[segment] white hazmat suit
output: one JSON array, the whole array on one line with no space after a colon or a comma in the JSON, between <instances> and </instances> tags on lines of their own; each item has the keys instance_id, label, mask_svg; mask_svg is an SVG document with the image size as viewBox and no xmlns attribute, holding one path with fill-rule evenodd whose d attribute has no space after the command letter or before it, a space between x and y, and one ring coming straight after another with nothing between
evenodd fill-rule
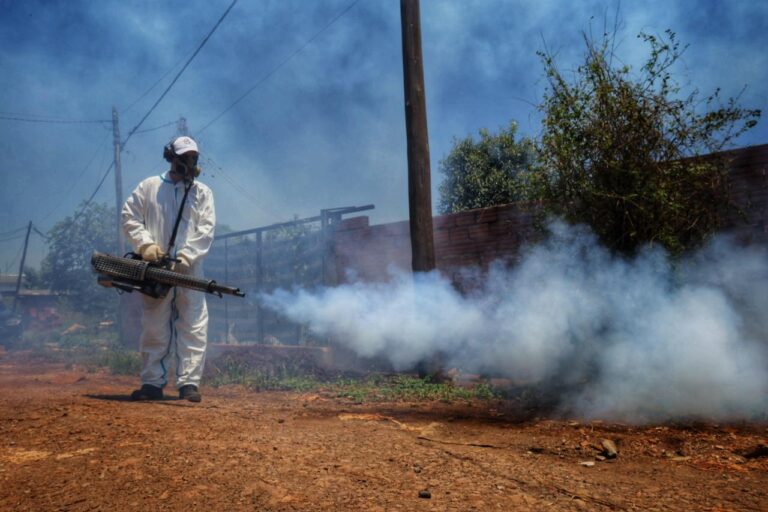
<instances>
[{"instance_id":1,"label":"white hazmat suit","mask_svg":"<svg viewBox=\"0 0 768 512\"><path fill-rule=\"evenodd\" d=\"M169 369L175 366L175 384L177 388L187 385L199 386L204 366L207 340L208 312L204 293L174 286L164 298L157 299L143 295L142 333L140 340L140 349L143 360L141 383L163 388L168 382ZM125 203L121 212L123 229L135 252L150 244L158 244L163 250L167 250L185 190L185 181L172 182L168 172L161 176L150 177L141 182ZM173 251L175 257L181 256L191 264L187 274L203 277L202 261L208 252L214 238L215 214L213 197L211 189L198 181L193 181L185 203Z\"/></svg>"}]
</instances>

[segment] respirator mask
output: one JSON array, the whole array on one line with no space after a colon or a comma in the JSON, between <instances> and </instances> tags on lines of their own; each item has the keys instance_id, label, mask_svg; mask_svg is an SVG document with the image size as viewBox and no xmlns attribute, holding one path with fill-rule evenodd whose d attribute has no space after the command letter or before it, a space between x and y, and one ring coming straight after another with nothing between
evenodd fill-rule
<instances>
[{"instance_id":1,"label":"respirator mask","mask_svg":"<svg viewBox=\"0 0 768 512\"><path fill-rule=\"evenodd\" d=\"M201 168L197 165L198 161L199 155L191 152L180 155L175 155L175 172L181 176L186 180L192 180L198 177L201 172Z\"/></svg>"}]
</instances>

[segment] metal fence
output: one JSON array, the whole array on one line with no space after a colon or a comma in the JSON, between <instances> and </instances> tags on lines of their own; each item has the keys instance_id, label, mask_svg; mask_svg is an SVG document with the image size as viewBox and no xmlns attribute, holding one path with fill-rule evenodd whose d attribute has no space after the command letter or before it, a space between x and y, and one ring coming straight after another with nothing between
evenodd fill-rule
<instances>
[{"instance_id":1,"label":"metal fence","mask_svg":"<svg viewBox=\"0 0 768 512\"><path fill-rule=\"evenodd\" d=\"M325 209L317 216L240 231L217 235L205 263L206 276L228 285L235 286L246 292L246 299L227 297L221 299L209 298L209 340L219 343L246 344L316 345L325 343L314 338L305 326L293 323L260 303L259 294L281 288L312 288L334 284L333 266L330 249L330 234L335 223L339 222L343 215L372 209L373 205Z\"/></svg>"}]
</instances>

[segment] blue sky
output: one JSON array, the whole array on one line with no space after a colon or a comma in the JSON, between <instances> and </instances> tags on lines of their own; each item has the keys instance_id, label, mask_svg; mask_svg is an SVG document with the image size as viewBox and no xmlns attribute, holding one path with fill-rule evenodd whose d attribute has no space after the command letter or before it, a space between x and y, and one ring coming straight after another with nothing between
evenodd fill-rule
<instances>
[{"instance_id":1,"label":"blue sky","mask_svg":"<svg viewBox=\"0 0 768 512\"><path fill-rule=\"evenodd\" d=\"M219 223L242 229L318 214L320 209L373 203L372 223L405 220L408 209L399 3L395 0L240 0L153 113L127 142L122 155L124 196L143 178L165 170L161 147L177 132L175 123L182 115L202 146L204 181L214 189ZM118 108L123 139L137 125L229 5L231 0L182 1L116 0L0 0L0 116L41 121L0 120L0 272L16 272L24 232L10 232L32 221L43 232L77 210L78 205L93 194L112 159L111 123L54 123L49 121L110 120L113 105ZM616 29L618 57L637 68L648 50L636 36L641 31L659 35L670 28L688 48L674 74L687 92L696 87L705 95L720 86L725 97L740 95L741 105L765 110L768 105L768 2L760 0L579 1L421 0L425 76L432 168L433 202L438 202L439 162L449 152L453 138L476 134L481 127L494 131L516 120L522 135L539 136L541 117L536 107L546 90L537 51L546 47L555 54L562 70L574 69L583 53L582 34ZM768 143L767 122L763 122L736 142L740 146ZM113 175L109 175L93 200L112 204L116 201ZM46 251L40 237L33 235L28 262L35 266ZM251 93L227 111L234 101L251 89ZM344 11L343 15L317 36L319 31Z\"/></svg>"}]
</instances>

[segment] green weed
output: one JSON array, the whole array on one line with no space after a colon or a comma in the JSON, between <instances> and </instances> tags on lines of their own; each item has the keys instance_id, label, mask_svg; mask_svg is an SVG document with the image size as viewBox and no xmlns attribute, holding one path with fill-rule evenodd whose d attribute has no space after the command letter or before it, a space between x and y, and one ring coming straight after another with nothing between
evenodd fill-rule
<instances>
[{"instance_id":1,"label":"green weed","mask_svg":"<svg viewBox=\"0 0 768 512\"><path fill-rule=\"evenodd\" d=\"M315 377L305 375L297 369L285 364L261 368L253 368L247 363L235 358L227 357L213 363L214 375L209 382L214 387L231 384L240 385L257 391L264 390L309 391L317 389L319 382Z\"/></svg>"},{"instance_id":2,"label":"green weed","mask_svg":"<svg viewBox=\"0 0 768 512\"><path fill-rule=\"evenodd\" d=\"M112 374L121 375L138 375L142 368L142 360L139 353L122 349L105 350L97 362L99 366L108 368Z\"/></svg>"},{"instance_id":3,"label":"green weed","mask_svg":"<svg viewBox=\"0 0 768 512\"><path fill-rule=\"evenodd\" d=\"M377 377L360 381L348 380L331 383L328 388L334 391L336 396L350 399L358 403L384 401L437 401L448 402L474 400L490 400L499 396L489 384L481 384L471 387L460 387L450 383L440 383L405 375L397 375L387 378Z\"/></svg>"},{"instance_id":4,"label":"green weed","mask_svg":"<svg viewBox=\"0 0 768 512\"><path fill-rule=\"evenodd\" d=\"M253 368L247 363L235 358L225 358L213 363L214 375L208 382L215 387L234 384L258 391L266 390L309 391L324 393L356 403L398 401L440 401L447 402L475 400L487 400L498 398L500 394L488 384L482 383L472 387L460 387L450 383L436 383L410 376L402 375L389 376L375 375L360 379L344 378L340 377L322 380L316 377L303 374L299 369L284 365L275 367Z\"/></svg>"}]
</instances>

